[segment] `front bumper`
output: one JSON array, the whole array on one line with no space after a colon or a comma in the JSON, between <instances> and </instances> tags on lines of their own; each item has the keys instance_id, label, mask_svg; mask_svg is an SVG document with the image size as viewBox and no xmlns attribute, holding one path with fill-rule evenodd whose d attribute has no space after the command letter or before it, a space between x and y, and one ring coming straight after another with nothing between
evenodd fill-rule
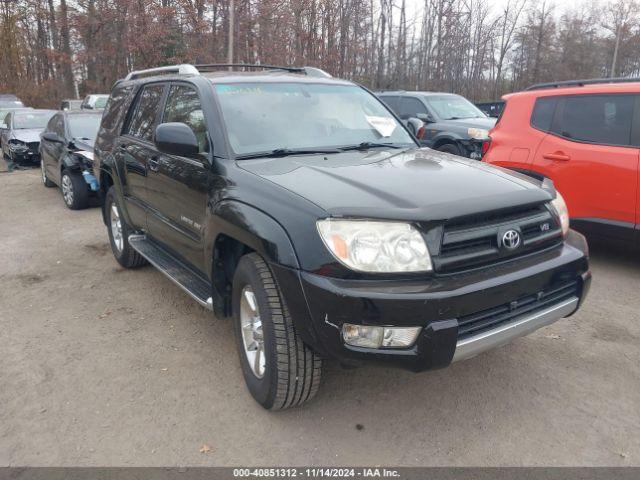
<instances>
[{"instance_id":1,"label":"front bumper","mask_svg":"<svg viewBox=\"0 0 640 480\"><path fill-rule=\"evenodd\" d=\"M34 152L30 150L11 150L10 155L11 161L18 164L38 164L40 161L40 155L38 152Z\"/></svg>"},{"instance_id":2,"label":"front bumper","mask_svg":"<svg viewBox=\"0 0 640 480\"><path fill-rule=\"evenodd\" d=\"M412 280L352 280L338 279L276 267L274 271L291 312L297 330L308 344L322 355L335 359L346 365L356 365L371 361L416 371L445 367L452 362L472 357L485 350L496 347L574 313L587 295L591 277L588 266L588 252L586 242L580 234L571 231L561 247L512 260L504 264L456 275L435 275L426 279ZM524 298L539 297L554 286L569 282L576 285L569 296L535 310L526 311L493 328L470 335L459 336L459 320L506 305L516 304ZM385 326L422 326L423 330L412 347L404 349L370 349L351 346L344 343L341 332L343 323Z\"/></svg>"}]
</instances>

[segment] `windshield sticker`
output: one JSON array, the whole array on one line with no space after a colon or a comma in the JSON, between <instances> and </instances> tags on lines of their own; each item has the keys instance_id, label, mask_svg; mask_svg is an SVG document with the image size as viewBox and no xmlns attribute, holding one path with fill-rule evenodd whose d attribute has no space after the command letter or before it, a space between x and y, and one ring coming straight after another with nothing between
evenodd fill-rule
<instances>
[{"instance_id":1,"label":"windshield sticker","mask_svg":"<svg viewBox=\"0 0 640 480\"><path fill-rule=\"evenodd\" d=\"M383 137L389 137L394 131L396 127L396 123L394 119L389 117L371 116L365 116L368 123Z\"/></svg>"}]
</instances>

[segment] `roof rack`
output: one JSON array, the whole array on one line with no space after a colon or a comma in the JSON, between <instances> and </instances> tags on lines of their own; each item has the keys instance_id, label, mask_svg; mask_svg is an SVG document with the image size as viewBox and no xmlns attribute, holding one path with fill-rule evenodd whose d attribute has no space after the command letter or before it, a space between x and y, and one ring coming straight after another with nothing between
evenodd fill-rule
<instances>
[{"instance_id":1,"label":"roof rack","mask_svg":"<svg viewBox=\"0 0 640 480\"><path fill-rule=\"evenodd\" d=\"M576 86L582 86L596 84L619 83L627 83L640 82L640 78L636 77L632 78L628 77L616 77L612 78L600 78L592 79L574 80L543 83L535 84L525 89L525 91L554 88L558 88Z\"/></svg>"},{"instance_id":2,"label":"roof rack","mask_svg":"<svg viewBox=\"0 0 640 480\"><path fill-rule=\"evenodd\" d=\"M125 78L124 80L131 80L147 76L151 76L157 74L169 74L192 75L196 75L200 73L193 65L187 64L176 65L159 67L130 72Z\"/></svg>"},{"instance_id":3,"label":"roof rack","mask_svg":"<svg viewBox=\"0 0 640 480\"><path fill-rule=\"evenodd\" d=\"M167 74L190 75L198 75L203 72L226 68L257 68L269 70L281 70L294 73L299 73L314 77L327 78L331 78L330 74L318 68L312 67L291 67L255 64L231 63L221 63L219 64L196 64L198 65L184 64L159 67L135 71L130 72L124 79L125 81L150 76Z\"/></svg>"},{"instance_id":4,"label":"roof rack","mask_svg":"<svg viewBox=\"0 0 640 480\"><path fill-rule=\"evenodd\" d=\"M213 71L219 69L230 68L266 69L264 70L280 70L295 73L299 73L314 77L331 78L330 74L318 68L305 66L306 67L293 67L257 64L233 63L215 63L213 64L196 64L195 66L200 72Z\"/></svg>"}]
</instances>

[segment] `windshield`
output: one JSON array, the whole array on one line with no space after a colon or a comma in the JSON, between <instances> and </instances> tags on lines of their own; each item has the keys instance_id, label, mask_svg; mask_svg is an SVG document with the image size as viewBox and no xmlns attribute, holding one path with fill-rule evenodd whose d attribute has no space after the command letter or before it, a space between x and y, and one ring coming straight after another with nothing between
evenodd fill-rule
<instances>
[{"instance_id":1,"label":"windshield","mask_svg":"<svg viewBox=\"0 0 640 480\"><path fill-rule=\"evenodd\" d=\"M101 96L96 99L94 106L94 108L99 109L104 109L106 105L108 98L108 96Z\"/></svg>"},{"instance_id":2,"label":"windshield","mask_svg":"<svg viewBox=\"0 0 640 480\"><path fill-rule=\"evenodd\" d=\"M398 123L378 99L360 87L354 86L290 83L243 83L215 85L219 97L230 143L235 153L241 155L269 152L278 149L325 149L357 145L366 142L408 146L416 145L402 125Z\"/></svg>"},{"instance_id":3,"label":"windshield","mask_svg":"<svg viewBox=\"0 0 640 480\"><path fill-rule=\"evenodd\" d=\"M95 139L100 125L101 119L101 115L68 115L69 131L72 138L85 139Z\"/></svg>"},{"instance_id":4,"label":"windshield","mask_svg":"<svg viewBox=\"0 0 640 480\"><path fill-rule=\"evenodd\" d=\"M0 100L0 108L19 108L24 106L22 102L18 100Z\"/></svg>"},{"instance_id":5,"label":"windshield","mask_svg":"<svg viewBox=\"0 0 640 480\"><path fill-rule=\"evenodd\" d=\"M46 126L49 120L56 112L20 112L14 114L13 123L13 129L44 129Z\"/></svg>"},{"instance_id":6,"label":"windshield","mask_svg":"<svg viewBox=\"0 0 640 480\"><path fill-rule=\"evenodd\" d=\"M444 95L442 96L429 96L425 98L430 107L434 110L438 117L444 120L461 119L484 117L487 116L473 104L463 97L455 95Z\"/></svg>"}]
</instances>

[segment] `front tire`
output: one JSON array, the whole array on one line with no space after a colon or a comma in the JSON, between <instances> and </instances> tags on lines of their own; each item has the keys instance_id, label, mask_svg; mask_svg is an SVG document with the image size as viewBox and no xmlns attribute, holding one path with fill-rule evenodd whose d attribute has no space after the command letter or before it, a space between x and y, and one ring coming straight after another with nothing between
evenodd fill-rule
<instances>
[{"instance_id":1,"label":"front tire","mask_svg":"<svg viewBox=\"0 0 640 480\"><path fill-rule=\"evenodd\" d=\"M279 410L301 405L315 396L320 384L322 359L305 345L295 329L280 290L266 262L257 253L250 253L241 258L236 270L233 282L233 315L238 351L245 381L252 396L263 407L270 410Z\"/></svg>"},{"instance_id":2,"label":"front tire","mask_svg":"<svg viewBox=\"0 0 640 480\"><path fill-rule=\"evenodd\" d=\"M79 174L66 170L65 169L62 173L60 185L65 205L72 210L78 210L87 208L89 201L89 193L86 182L84 180Z\"/></svg>"},{"instance_id":3,"label":"front tire","mask_svg":"<svg viewBox=\"0 0 640 480\"><path fill-rule=\"evenodd\" d=\"M445 144L437 148L439 151L459 156L463 156L458 146L454 144Z\"/></svg>"},{"instance_id":4,"label":"front tire","mask_svg":"<svg viewBox=\"0 0 640 480\"><path fill-rule=\"evenodd\" d=\"M125 268L136 268L145 265L147 262L139 253L132 248L128 241L128 236L133 232L124 219L116 198L116 193L113 185L106 194L105 201L105 214L111 249L114 256L118 263Z\"/></svg>"}]
</instances>

